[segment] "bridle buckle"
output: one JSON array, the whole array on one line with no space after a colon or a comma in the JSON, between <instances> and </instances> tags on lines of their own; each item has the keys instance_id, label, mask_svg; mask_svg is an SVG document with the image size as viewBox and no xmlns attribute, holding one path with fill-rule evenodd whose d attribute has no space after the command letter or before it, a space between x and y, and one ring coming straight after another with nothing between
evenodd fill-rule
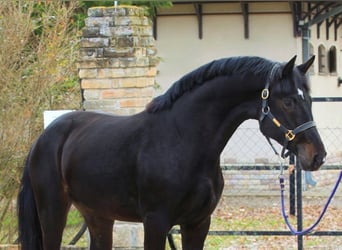
<instances>
[{"instance_id":1,"label":"bridle buckle","mask_svg":"<svg viewBox=\"0 0 342 250\"><path fill-rule=\"evenodd\" d=\"M296 135L294 134L292 130L288 130L285 134L286 139L289 141L295 140L294 139Z\"/></svg>"}]
</instances>

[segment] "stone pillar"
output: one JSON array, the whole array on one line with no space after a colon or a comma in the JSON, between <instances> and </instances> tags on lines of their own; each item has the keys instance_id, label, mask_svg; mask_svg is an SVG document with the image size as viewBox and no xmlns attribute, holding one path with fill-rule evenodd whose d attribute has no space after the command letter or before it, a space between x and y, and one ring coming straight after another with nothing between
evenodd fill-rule
<instances>
[{"instance_id":1,"label":"stone pillar","mask_svg":"<svg viewBox=\"0 0 342 250\"><path fill-rule=\"evenodd\" d=\"M86 110L96 110L115 113L121 115L129 115L142 111L153 96L157 62L158 62L152 28L152 23L150 19L144 15L145 12L143 8L131 6L120 6L116 7L96 7L88 9L88 16L85 21L86 25L83 31L83 35L80 46L80 56L78 64L79 74L84 101L82 106Z\"/></svg>"},{"instance_id":2,"label":"stone pillar","mask_svg":"<svg viewBox=\"0 0 342 250\"><path fill-rule=\"evenodd\" d=\"M156 71L156 66L158 62L152 28L152 23L150 19L144 15L145 9L131 6L119 6L117 7L97 7L88 9L88 16L85 21L86 25L82 32L82 37L80 47L80 55L78 64L79 76L83 93L83 108L86 110L102 111L109 112L120 115L129 115L142 111L153 96ZM143 249L143 229L141 224L130 224L116 223L114 230L114 248L135 249Z\"/></svg>"}]
</instances>

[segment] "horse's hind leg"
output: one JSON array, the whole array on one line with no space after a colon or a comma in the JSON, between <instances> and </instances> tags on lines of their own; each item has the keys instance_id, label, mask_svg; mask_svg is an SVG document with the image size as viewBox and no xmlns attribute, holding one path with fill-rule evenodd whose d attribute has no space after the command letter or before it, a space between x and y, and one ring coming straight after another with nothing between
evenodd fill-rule
<instances>
[{"instance_id":1,"label":"horse's hind leg","mask_svg":"<svg viewBox=\"0 0 342 250\"><path fill-rule=\"evenodd\" d=\"M210 215L209 217L197 225L181 225L182 245L182 249L185 250L196 250L203 249L205 240L210 226Z\"/></svg>"},{"instance_id":2,"label":"horse's hind leg","mask_svg":"<svg viewBox=\"0 0 342 250\"><path fill-rule=\"evenodd\" d=\"M61 244L63 232L66 222L67 216L71 203L69 196L63 185L60 174L56 170L58 167L51 163L55 162L52 157L47 154L38 154L32 156L30 170L31 181L36 203L42 234L43 246L43 250L59 250Z\"/></svg>"},{"instance_id":3,"label":"horse's hind leg","mask_svg":"<svg viewBox=\"0 0 342 250\"><path fill-rule=\"evenodd\" d=\"M71 204L66 196L62 194L60 190L56 189L54 183L50 183L41 188L35 192L35 195L37 203L37 208L42 231L43 245L43 250L59 250L61 244L63 232L66 222L68 212Z\"/></svg>"},{"instance_id":4,"label":"horse's hind leg","mask_svg":"<svg viewBox=\"0 0 342 250\"><path fill-rule=\"evenodd\" d=\"M90 235L90 250L111 250L112 248L112 235L114 222L113 220L105 219L100 217L89 215L84 215L86 222Z\"/></svg>"}]
</instances>

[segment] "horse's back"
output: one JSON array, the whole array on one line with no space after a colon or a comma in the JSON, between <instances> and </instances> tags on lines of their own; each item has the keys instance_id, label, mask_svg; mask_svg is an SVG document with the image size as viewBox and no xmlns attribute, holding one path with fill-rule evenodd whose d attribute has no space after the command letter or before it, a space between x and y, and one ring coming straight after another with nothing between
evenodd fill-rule
<instances>
[{"instance_id":1,"label":"horse's back","mask_svg":"<svg viewBox=\"0 0 342 250\"><path fill-rule=\"evenodd\" d=\"M132 116L119 116L103 113L80 111L74 111L66 114L57 119L49 125L40 137L39 140L49 144L54 137L65 138L64 143L72 144L78 140L91 140L95 143L105 137L109 140L115 138L117 139L128 135L137 131L139 124L136 122L140 119ZM47 141L43 141L46 137ZM107 139L102 142L105 143Z\"/></svg>"}]
</instances>

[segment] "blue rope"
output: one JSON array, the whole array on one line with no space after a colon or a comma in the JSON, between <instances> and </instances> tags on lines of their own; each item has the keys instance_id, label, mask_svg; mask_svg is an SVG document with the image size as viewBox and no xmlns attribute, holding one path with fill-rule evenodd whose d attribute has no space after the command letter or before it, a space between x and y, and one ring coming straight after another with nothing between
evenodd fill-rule
<instances>
[{"instance_id":1,"label":"blue rope","mask_svg":"<svg viewBox=\"0 0 342 250\"><path fill-rule=\"evenodd\" d=\"M304 235L309 233L319 224L325 213L327 209L337 190L342 178L342 171L341 171L338 179L334 187L332 192L329 197L327 202L324 207L320 215L315 223L313 224L308 228L302 231L296 231L291 225L286 214L285 208L284 197L285 185L284 176L282 175L279 176L279 179L281 191L281 198L282 214L285 221L292 234L295 235L299 236Z\"/></svg>"}]
</instances>

